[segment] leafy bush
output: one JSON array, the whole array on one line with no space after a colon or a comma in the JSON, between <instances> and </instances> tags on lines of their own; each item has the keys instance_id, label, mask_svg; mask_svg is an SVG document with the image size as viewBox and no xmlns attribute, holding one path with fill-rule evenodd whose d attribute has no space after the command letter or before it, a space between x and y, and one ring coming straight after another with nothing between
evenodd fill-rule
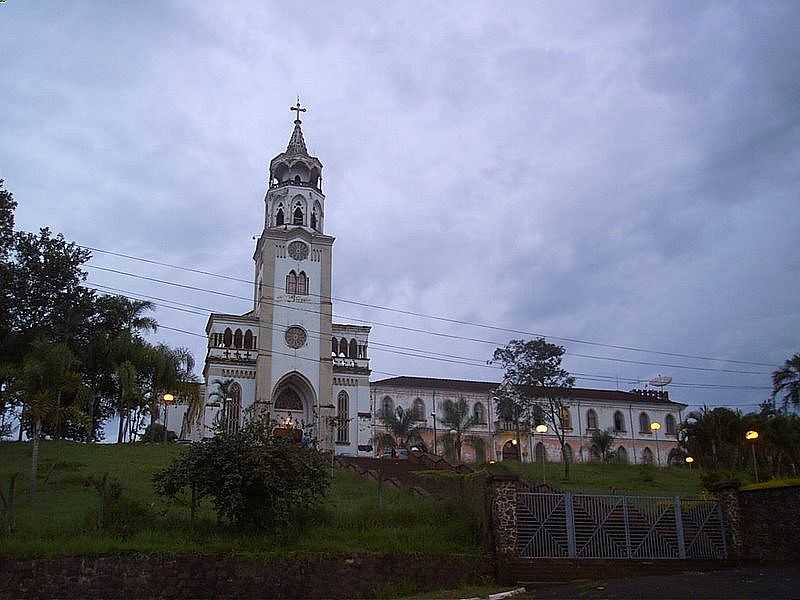
<instances>
[{"instance_id":1,"label":"leafy bush","mask_svg":"<svg viewBox=\"0 0 800 600\"><path fill-rule=\"evenodd\" d=\"M154 474L153 480L155 491L162 496L173 499L186 490L192 495L192 507L203 498L210 499L219 518L238 525L246 525L261 529L274 529L276 525L297 521L323 498L328 488L331 476L329 463L317 450L296 445L284 438L274 438L262 423L250 423L235 433L221 433L214 438L190 446L168 467Z\"/></svg>"},{"instance_id":2,"label":"leafy bush","mask_svg":"<svg viewBox=\"0 0 800 600\"><path fill-rule=\"evenodd\" d=\"M739 473L733 470L727 469L717 469L704 472L701 476L701 482L704 489L710 491L714 491L721 486L735 485L737 487L741 487L741 477Z\"/></svg>"},{"instance_id":3,"label":"leafy bush","mask_svg":"<svg viewBox=\"0 0 800 600\"><path fill-rule=\"evenodd\" d=\"M142 436L141 441L146 442L164 442L164 425L157 423L153 423L147 426ZM178 436L175 431L169 430L167 432L167 437L166 441L171 443L176 441Z\"/></svg>"},{"instance_id":4,"label":"leafy bush","mask_svg":"<svg viewBox=\"0 0 800 600\"><path fill-rule=\"evenodd\" d=\"M140 503L123 495L122 486L116 478L109 478L107 472L101 479L90 476L85 480L86 485L94 488L99 498L98 506L90 511L87 517L87 524L89 529L108 532L124 538L141 529L147 524L152 516L147 508Z\"/></svg>"}]
</instances>

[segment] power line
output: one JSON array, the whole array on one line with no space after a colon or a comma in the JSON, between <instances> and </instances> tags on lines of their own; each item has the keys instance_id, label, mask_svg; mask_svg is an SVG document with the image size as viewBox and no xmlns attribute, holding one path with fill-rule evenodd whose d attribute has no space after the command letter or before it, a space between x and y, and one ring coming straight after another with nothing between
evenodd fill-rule
<instances>
[{"instance_id":1,"label":"power line","mask_svg":"<svg viewBox=\"0 0 800 600\"><path fill-rule=\"evenodd\" d=\"M637 361L612 357L582 354L566 351L566 355L595 360L602 360L621 363L663 367L704 372L718 372L738 374L761 375L769 375L770 373L708 367L701 367L643 361ZM90 268L184 289L204 292L244 301L253 302L252 298L196 286L189 285L96 265L87 265ZM457 335L410 327L396 324L379 322L333 313L332 316L337 318L364 323L452 339L502 346L503 342ZM301 312L307 312L319 315L321 311L293 306L289 304L279 304L259 299L256 303L275 307L277 306Z\"/></svg>"},{"instance_id":2,"label":"power line","mask_svg":"<svg viewBox=\"0 0 800 600\"><path fill-rule=\"evenodd\" d=\"M368 303L340 297L331 297L331 300L351 304L358 306L440 321L450 323L470 326L509 333L537 337L542 337L560 341L582 344L621 350L700 360L759 366L775 367L775 365L768 363L662 351L638 347L606 343L589 340L551 335L509 328L483 323L451 318L439 315L434 315L392 307ZM92 251L128 259L204 275L232 281L255 285L254 281L204 270L191 268L146 258L88 246L79 245L79 247ZM261 282L262 285L276 289L281 289L277 286ZM318 297L323 297L317 294L308 294Z\"/></svg>"},{"instance_id":3,"label":"power line","mask_svg":"<svg viewBox=\"0 0 800 600\"><path fill-rule=\"evenodd\" d=\"M373 348L375 351L456 364L468 366L502 370L499 366L487 364L479 358L454 355L429 351L424 349L387 344L371 339L370 345L384 346L389 349ZM202 307L182 303L170 300L166 300L143 294L137 294L121 289L90 282L97 291L110 290L125 298L141 300L153 298L162 302L168 302L205 310L209 310ZM768 390L769 388L757 386L747 386L685 382L673 382L673 387L709 389L729 389ZM616 380L634 384L643 383L640 379L590 373L575 372L571 374L581 380L612 383ZM163 307L191 313L205 317L205 313L160 304L156 304ZM307 330L307 333L316 334L309 336L324 342L328 341L320 331ZM290 325L277 323L267 329L274 332L277 327L286 327ZM190 333L206 338L206 335ZM167 330L172 328L159 325ZM428 356L424 354L432 354L437 356ZM191 332L181 330L185 333ZM404 352L398 350L409 350Z\"/></svg>"}]
</instances>

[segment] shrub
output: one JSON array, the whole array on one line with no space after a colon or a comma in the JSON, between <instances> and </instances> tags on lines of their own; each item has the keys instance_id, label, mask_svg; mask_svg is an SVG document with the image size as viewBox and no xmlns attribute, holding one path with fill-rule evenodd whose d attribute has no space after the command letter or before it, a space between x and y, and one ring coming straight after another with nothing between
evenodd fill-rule
<instances>
[{"instance_id":1,"label":"shrub","mask_svg":"<svg viewBox=\"0 0 800 600\"><path fill-rule=\"evenodd\" d=\"M100 479L90 476L85 481L86 485L94 488L98 495L99 501L97 507L89 511L87 518L88 529L108 532L124 538L144 527L150 519L151 515L147 508L142 504L123 495L122 486L116 478L109 478L107 473Z\"/></svg>"},{"instance_id":2,"label":"shrub","mask_svg":"<svg viewBox=\"0 0 800 600\"><path fill-rule=\"evenodd\" d=\"M165 429L163 424L158 423L153 423L147 426L142 436L141 441L146 442L164 442ZM175 431L169 430L166 433L167 437L166 441L170 443L175 442L178 436Z\"/></svg>"},{"instance_id":3,"label":"shrub","mask_svg":"<svg viewBox=\"0 0 800 600\"><path fill-rule=\"evenodd\" d=\"M704 472L701 476L701 482L704 489L710 491L715 491L722 486L732 486L741 487L741 481L740 474L733 470L727 469L717 469Z\"/></svg>"},{"instance_id":4,"label":"shrub","mask_svg":"<svg viewBox=\"0 0 800 600\"><path fill-rule=\"evenodd\" d=\"M317 450L293 444L289 439L273 437L263 423L250 423L235 433L221 433L214 438L189 446L169 467L156 473L153 478L155 492L173 500L178 494L187 491L192 494L192 506L205 497L210 499L219 518L238 525L246 525L261 529L274 529L277 524L295 523L324 497L330 483L330 465Z\"/></svg>"}]
</instances>

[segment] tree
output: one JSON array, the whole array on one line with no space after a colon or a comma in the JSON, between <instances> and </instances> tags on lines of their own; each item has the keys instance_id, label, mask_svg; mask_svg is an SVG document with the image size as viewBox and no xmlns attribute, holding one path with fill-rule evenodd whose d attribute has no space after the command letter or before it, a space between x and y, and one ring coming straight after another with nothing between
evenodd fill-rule
<instances>
[{"instance_id":1,"label":"tree","mask_svg":"<svg viewBox=\"0 0 800 600\"><path fill-rule=\"evenodd\" d=\"M59 419L62 409L62 395L85 396L86 392L78 374L72 369L75 361L74 355L65 344L50 344L43 340L39 340L34 343L30 353L25 357L19 381L19 386L23 395L27 418L32 424L31 496L36 495L39 445L43 423Z\"/></svg>"},{"instance_id":2,"label":"tree","mask_svg":"<svg viewBox=\"0 0 800 600\"><path fill-rule=\"evenodd\" d=\"M449 399L440 404L441 414L441 422L444 428L448 430L444 437L446 448L451 447L458 462L462 462L462 449L465 433L478 423L478 417L470 411L469 406L465 398L461 397L457 402Z\"/></svg>"},{"instance_id":3,"label":"tree","mask_svg":"<svg viewBox=\"0 0 800 600\"><path fill-rule=\"evenodd\" d=\"M568 406L567 401L576 380L560 365L565 351L563 347L549 343L542 337L530 341L512 340L504 347L496 349L490 362L494 364L500 364L505 370L505 381L514 386L520 395L527 399L523 405L537 404L541 410L545 421L558 438L561 448L565 478L569 478L569 455L566 449L566 430L568 426Z\"/></svg>"},{"instance_id":4,"label":"tree","mask_svg":"<svg viewBox=\"0 0 800 600\"><path fill-rule=\"evenodd\" d=\"M421 441L419 425L412 410L405 410L402 406L398 406L394 412L387 412L380 415L389 432L379 432L375 434L374 440L378 447L382 449L393 448L398 447L403 448L407 448L409 443Z\"/></svg>"},{"instance_id":5,"label":"tree","mask_svg":"<svg viewBox=\"0 0 800 600\"><path fill-rule=\"evenodd\" d=\"M800 405L800 353L799 353L786 360L784 366L772 373L773 388L772 397L774 398L783 393L782 401L785 408L791 403L796 406Z\"/></svg>"},{"instance_id":6,"label":"tree","mask_svg":"<svg viewBox=\"0 0 800 600\"><path fill-rule=\"evenodd\" d=\"M284 438L273 437L267 424L254 420L235 432L222 432L213 438L191 445L170 466L154 475L154 488L158 494L172 498L184 491L193 492L194 504L204 498L210 498L219 517L233 524L261 529L273 529L293 523L298 515L317 504L327 492L331 477L329 461L314 448L297 445Z\"/></svg>"},{"instance_id":7,"label":"tree","mask_svg":"<svg viewBox=\"0 0 800 600\"><path fill-rule=\"evenodd\" d=\"M614 439L614 435L609 431L596 431L592 433L591 445L591 449L593 453L600 457L603 463L611 462L610 461Z\"/></svg>"}]
</instances>

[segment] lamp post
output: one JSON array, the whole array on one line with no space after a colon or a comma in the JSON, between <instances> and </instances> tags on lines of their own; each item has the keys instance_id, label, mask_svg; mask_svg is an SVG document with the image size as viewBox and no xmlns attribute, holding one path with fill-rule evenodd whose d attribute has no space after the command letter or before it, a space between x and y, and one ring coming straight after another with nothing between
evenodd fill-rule
<instances>
[{"instance_id":1,"label":"lamp post","mask_svg":"<svg viewBox=\"0 0 800 600\"><path fill-rule=\"evenodd\" d=\"M459 439L460 442L460 436L458 436L458 433L455 429L450 429L448 433L451 436L452 442L455 446L457 435ZM461 458L460 454L461 454L460 446L457 447L458 453L458 459L459 463L461 462Z\"/></svg>"},{"instance_id":2,"label":"lamp post","mask_svg":"<svg viewBox=\"0 0 800 600\"><path fill-rule=\"evenodd\" d=\"M657 451L657 465L660 466L660 451L658 441L658 432L661 427L660 423L655 421L650 424L650 429L654 432L655 436L655 443Z\"/></svg>"},{"instance_id":3,"label":"lamp post","mask_svg":"<svg viewBox=\"0 0 800 600\"><path fill-rule=\"evenodd\" d=\"M692 465L693 461L694 463L694 458L690 456L688 456L685 458L685 462L689 465L690 471L692 467Z\"/></svg>"},{"instance_id":4,"label":"lamp post","mask_svg":"<svg viewBox=\"0 0 800 600\"><path fill-rule=\"evenodd\" d=\"M167 441L167 428L168 408L168 404L174 402L174 396L170 393L166 393L163 395L164 407L164 433L163 442L166 443Z\"/></svg>"},{"instance_id":5,"label":"lamp post","mask_svg":"<svg viewBox=\"0 0 800 600\"><path fill-rule=\"evenodd\" d=\"M431 414L433 421L433 452L435 455L438 454L437 449L437 436L436 417L436 413L434 410Z\"/></svg>"},{"instance_id":6,"label":"lamp post","mask_svg":"<svg viewBox=\"0 0 800 600\"><path fill-rule=\"evenodd\" d=\"M759 478L757 465L757 461L755 447L755 441L759 436L759 432L752 430L746 432L745 436L746 440L751 442L751 446L753 462L754 473L757 483L759 482Z\"/></svg>"},{"instance_id":7,"label":"lamp post","mask_svg":"<svg viewBox=\"0 0 800 600\"><path fill-rule=\"evenodd\" d=\"M544 434L547 433L548 429L547 425L543 424L540 424L535 427L536 432L542 434L542 443L544 449ZM542 452L542 463L543 479L543 483L546 483L546 461L544 456L545 452Z\"/></svg>"}]
</instances>

